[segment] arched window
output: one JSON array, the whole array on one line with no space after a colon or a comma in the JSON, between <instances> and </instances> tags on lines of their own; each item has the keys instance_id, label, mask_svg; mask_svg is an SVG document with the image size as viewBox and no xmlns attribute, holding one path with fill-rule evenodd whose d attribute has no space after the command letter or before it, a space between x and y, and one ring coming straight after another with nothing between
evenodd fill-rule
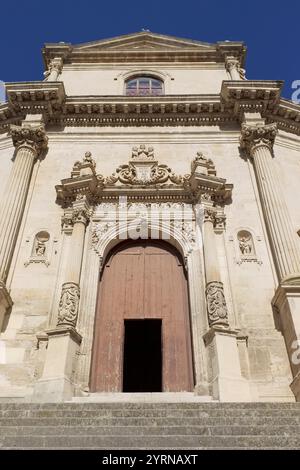
<instances>
[{"instance_id":1,"label":"arched window","mask_svg":"<svg viewBox=\"0 0 300 470\"><path fill-rule=\"evenodd\" d=\"M126 81L125 86L125 92L126 96L158 96L163 94L163 82L159 79L148 76L138 76L140 77L131 78Z\"/></svg>"}]
</instances>

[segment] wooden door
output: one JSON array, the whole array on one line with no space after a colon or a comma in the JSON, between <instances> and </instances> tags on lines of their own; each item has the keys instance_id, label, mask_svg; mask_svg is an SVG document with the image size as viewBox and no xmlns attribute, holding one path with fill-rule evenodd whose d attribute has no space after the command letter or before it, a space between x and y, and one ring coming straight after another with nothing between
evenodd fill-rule
<instances>
[{"instance_id":1,"label":"wooden door","mask_svg":"<svg viewBox=\"0 0 300 470\"><path fill-rule=\"evenodd\" d=\"M192 359L187 286L187 282L181 257L175 248L163 241L122 242L109 256L103 271L99 287L94 335L91 375L91 391L122 392L123 379L124 320L155 319L160 319L162 323L162 391L191 391L193 387Z\"/></svg>"}]
</instances>

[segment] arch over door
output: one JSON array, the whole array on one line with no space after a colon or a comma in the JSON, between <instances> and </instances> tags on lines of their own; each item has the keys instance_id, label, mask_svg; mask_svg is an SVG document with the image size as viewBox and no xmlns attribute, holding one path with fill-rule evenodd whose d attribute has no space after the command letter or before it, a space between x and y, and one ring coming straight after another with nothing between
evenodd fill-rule
<instances>
[{"instance_id":1,"label":"arch over door","mask_svg":"<svg viewBox=\"0 0 300 470\"><path fill-rule=\"evenodd\" d=\"M181 257L174 247L163 241L123 242L113 250L108 258L104 268L99 287L95 325L90 385L92 391L102 391L118 392L122 391L124 334L124 320L155 319L162 319L162 391L191 391L193 387L193 376L187 283Z\"/></svg>"}]
</instances>

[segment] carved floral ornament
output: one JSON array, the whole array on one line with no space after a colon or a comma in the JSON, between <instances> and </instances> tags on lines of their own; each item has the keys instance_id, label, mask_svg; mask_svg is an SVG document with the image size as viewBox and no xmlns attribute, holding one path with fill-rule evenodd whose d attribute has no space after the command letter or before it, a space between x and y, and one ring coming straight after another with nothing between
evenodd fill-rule
<instances>
[{"instance_id":1,"label":"carved floral ornament","mask_svg":"<svg viewBox=\"0 0 300 470\"><path fill-rule=\"evenodd\" d=\"M22 147L26 147L30 149L37 155L41 151L47 148L48 139L46 135L45 130L43 126L38 126L34 127L29 125L24 127L12 125L10 129L12 139L14 146L18 149Z\"/></svg>"}]
</instances>

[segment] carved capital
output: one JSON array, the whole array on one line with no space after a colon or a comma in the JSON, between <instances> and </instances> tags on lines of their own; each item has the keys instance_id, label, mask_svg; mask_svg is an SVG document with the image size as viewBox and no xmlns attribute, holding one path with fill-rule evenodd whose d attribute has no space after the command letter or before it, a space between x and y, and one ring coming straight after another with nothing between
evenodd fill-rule
<instances>
[{"instance_id":1,"label":"carved capital","mask_svg":"<svg viewBox=\"0 0 300 470\"><path fill-rule=\"evenodd\" d=\"M233 56L227 56L225 60L225 64L226 70L230 72L234 69L239 70L240 66L240 60Z\"/></svg>"},{"instance_id":2,"label":"carved capital","mask_svg":"<svg viewBox=\"0 0 300 470\"><path fill-rule=\"evenodd\" d=\"M72 221L73 224L78 223L82 223L85 225L87 225L90 219L91 213L91 209L88 202L86 195L82 194L77 194L76 199L73 204Z\"/></svg>"},{"instance_id":3,"label":"carved capital","mask_svg":"<svg viewBox=\"0 0 300 470\"><path fill-rule=\"evenodd\" d=\"M52 59L51 62L50 61L48 71L44 72L44 76L49 79L50 77L51 79L53 74L53 78L57 79L58 75L61 74L63 65L63 61L62 58L59 57ZM51 78L50 76L51 74Z\"/></svg>"},{"instance_id":4,"label":"carved capital","mask_svg":"<svg viewBox=\"0 0 300 470\"><path fill-rule=\"evenodd\" d=\"M242 147L253 157L256 149L260 147L264 147L268 148L271 153L272 151L274 142L278 131L276 124L260 125L248 125L244 123L242 125L240 141Z\"/></svg>"},{"instance_id":5,"label":"carved capital","mask_svg":"<svg viewBox=\"0 0 300 470\"><path fill-rule=\"evenodd\" d=\"M35 127L27 125L23 127L19 126L11 125L11 135L14 146L18 149L25 147L30 148L34 153L36 157L39 154L41 150L47 148L48 139L45 132L44 126L39 126Z\"/></svg>"},{"instance_id":6,"label":"carved capital","mask_svg":"<svg viewBox=\"0 0 300 470\"><path fill-rule=\"evenodd\" d=\"M217 324L228 325L228 313L224 294L222 282L216 281L212 281L207 284L206 289L206 294L208 317L209 325Z\"/></svg>"},{"instance_id":7,"label":"carved capital","mask_svg":"<svg viewBox=\"0 0 300 470\"><path fill-rule=\"evenodd\" d=\"M71 326L75 328L77 323L78 313L80 294L80 290L79 286L75 283L71 282L67 282L62 285L62 289L58 312L58 317L57 326Z\"/></svg>"},{"instance_id":8,"label":"carved capital","mask_svg":"<svg viewBox=\"0 0 300 470\"><path fill-rule=\"evenodd\" d=\"M216 211L214 209L208 208L204 208L204 222L209 222L213 224L215 223L216 215Z\"/></svg>"}]
</instances>

